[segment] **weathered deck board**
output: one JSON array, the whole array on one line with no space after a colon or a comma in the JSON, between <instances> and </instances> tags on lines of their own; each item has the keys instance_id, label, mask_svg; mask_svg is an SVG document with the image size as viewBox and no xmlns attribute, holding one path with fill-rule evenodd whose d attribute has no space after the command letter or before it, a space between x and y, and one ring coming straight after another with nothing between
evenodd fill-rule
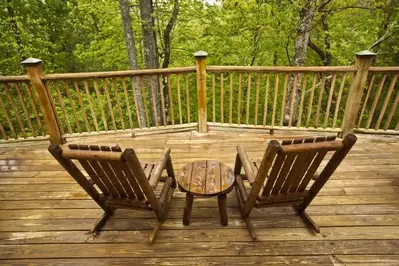
<instances>
[{"instance_id":1,"label":"weathered deck board","mask_svg":"<svg viewBox=\"0 0 399 266\"><path fill-rule=\"evenodd\" d=\"M237 265L241 264L266 265L399 265L399 164L399 137L360 135L359 140L347 158L308 209L309 214L321 228L321 234L313 234L291 208L286 207L255 210L251 215L258 237L258 242L251 241L237 207L234 191L228 195L227 208L230 225L223 228L219 222L217 200L203 198L195 201L192 212L193 221L189 227L182 226L184 195L176 190L167 219L154 245L149 247L146 243L148 235L155 224L154 213L118 209L97 237L87 234L93 224L101 215L102 211L58 164L47 151L48 142L44 141L6 144L0 144L0 254L1 264L62 265L124 265L128 264L143 265L162 263L173 265ZM271 136L264 133L212 131L206 134L194 132L139 136L133 139L127 134L71 138L68 143L80 143L110 145L118 144L122 147L134 147L143 161L157 161L164 147L170 147L175 171L188 162L201 159L217 159L233 167L235 156L235 146L240 143L253 159L261 159L268 140L290 137L320 135L315 133L299 132L286 132L282 135Z\"/></svg>"}]
</instances>

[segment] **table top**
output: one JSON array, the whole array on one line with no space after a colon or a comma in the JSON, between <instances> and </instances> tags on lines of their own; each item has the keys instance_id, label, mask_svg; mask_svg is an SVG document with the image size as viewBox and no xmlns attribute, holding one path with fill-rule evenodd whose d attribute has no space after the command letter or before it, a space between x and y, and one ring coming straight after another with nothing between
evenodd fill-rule
<instances>
[{"instance_id":1,"label":"table top","mask_svg":"<svg viewBox=\"0 0 399 266\"><path fill-rule=\"evenodd\" d=\"M181 190L194 194L212 196L222 194L231 189L234 183L234 174L232 169L225 164L218 161L212 160L204 160L202 161L195 161L187 164L181 168L177 176L177 180Z\"/></svg>"}]
</instances>

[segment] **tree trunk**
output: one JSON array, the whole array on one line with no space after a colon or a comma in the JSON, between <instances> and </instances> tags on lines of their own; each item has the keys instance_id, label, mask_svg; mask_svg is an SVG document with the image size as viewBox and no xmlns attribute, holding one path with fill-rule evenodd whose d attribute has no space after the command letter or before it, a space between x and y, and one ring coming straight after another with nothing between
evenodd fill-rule
<instances>
[{"instance_id":1,"label":"tree trunk","mask_svg":"<svg viewBox=\"0 0 399 266\"><path fill-rule=\"evenodd\" d=\"M171 48L171 43L170 34L176 22L177 17L179 12L179 2L178 0L174 0L174 4L172 14L167 25L164 30L163 35L164 46L163 49L163 57L162 68L168 68L170 62ZM162 83L163 81L163 83L164 105L166 110L166 116L168 116L169 105L169 101L168 86L167 76L163 76Z\"/></svg>"},{"instance_id":2,"label":"tree trunk","mask_svg":"<svg viewBox=\"0 0 399 266\"><path fill-rule=\"evenodd\" d=\"M130 15L129 0L119 0L119 4L120 10L122 17L122 22L123 26L125 43L127 48L128 58L128 62L131 69L134 70L138 69L137 60L137 53L134 40L134 34L132 28L131 18ZM134 82L137 107L140 123L142 127L147 127L145 116L144 105L141 91L139 78L134 78L133 81Z\"/></svg>"},{"instance_id":3,"label":"tree trunk","mask_svg":"<svg viewBox=\"0 0 399 266\"><path fill-rule=\"evenodd\" d=\"M157 46L154 24L152 0L140 0L140 9L142 28L143 41L144 51L144 58L145 64L147 69L152 69L159 68L159 63L158 59ZM148 97L153 110L152 115L153 125L156 121L158 124L162 124L162 120L160 103L159 96L159 80L158 76L152 76L147 79L148 89ZM152 104L155 103L155 106Z\"/></svg>"},{"instance_id":4,"label":"tree trunk","mask_svg":"<svg viewBox=\"0 0 399 266\"><path fill-rule=\"evenodd\" d=\"M292 62L293 66L304 66L306 56L308 43L312 27L312 25L315 9L316 0L306 0L300 12L300 15L295 43L295 51ZM294 76L290 75L288 88L285 101L284 119L283 123L287 126L290 117L291 109L291 99L292 99ZM295 113L299 101L299 97L301 90L300 83L301 85L301 75L299 75L297 84L296 88L296 92L294 96L294 102L292 119L294 126L296 123L296 113Z\"/></svg>"}]
</instances>

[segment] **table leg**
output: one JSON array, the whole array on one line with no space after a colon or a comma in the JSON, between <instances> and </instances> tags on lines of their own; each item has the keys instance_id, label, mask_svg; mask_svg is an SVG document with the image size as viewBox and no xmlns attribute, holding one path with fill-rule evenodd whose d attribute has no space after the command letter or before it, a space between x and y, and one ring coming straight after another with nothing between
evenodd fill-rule
<instances>
[{"instance_id":1,"label":"table leg","mask_svg":"<svg viewBox=\"0 0 399 266\"><path fill-rule=\"evenodd\" d=\"M192 207L193 201L193 195L189 193L186 193L185 205L184 209L183 220L183 224L186 225L186 226L190 224L191 214Z\"/></svg>"},{"instance_id":2,"label":"table leg","mask_svg":"<svg viewBox=\"0 0 399 266\"><path fill-rule=\"evenodd\" d=\"M221 225L225 226L228 225L227 208L226 210L227 205L227 203L226 205L227 198L226 194L220 194L222 195L218 195L218 202L220 218L221 222Z\"/></svg>"}]
</instances>

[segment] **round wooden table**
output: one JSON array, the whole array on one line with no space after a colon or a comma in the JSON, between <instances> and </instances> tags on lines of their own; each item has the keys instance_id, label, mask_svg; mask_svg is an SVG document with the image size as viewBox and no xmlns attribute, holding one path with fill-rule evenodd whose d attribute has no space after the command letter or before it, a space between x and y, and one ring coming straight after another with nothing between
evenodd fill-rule
<instances>
[{"instance_id":1,"label":"round wooden table","mask_svg":"<svg viewBox=\"0 0 399 266\"><path fill-rule=\"evenodd\" d=\"M201 161L195 161L187 164L181 168L177 176L177 181L182 192L186 192L186 197L183 218L183 225L189 225L190 223L191 213L194 196L206 196L204 197L218 196L218 204L221 223L224 226L228 224L226 205L226 194L232 190L235 181L234 177L233 170L225 164L214 160L205 160Z\"/></svg>"}]
</instances>

